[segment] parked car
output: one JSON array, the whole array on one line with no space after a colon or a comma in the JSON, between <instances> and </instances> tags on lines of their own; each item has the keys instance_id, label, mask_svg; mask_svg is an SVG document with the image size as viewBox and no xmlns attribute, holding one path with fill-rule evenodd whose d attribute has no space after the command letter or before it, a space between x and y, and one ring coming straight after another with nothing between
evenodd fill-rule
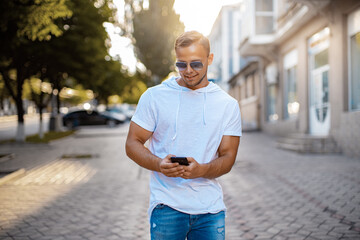
<instances>
[{"instance_id":1,"label":"parked car","mask_svg":"<svg viewBox=\"0 0 360 240\"><path fill-rule=\"evenodd\" d=\"M72 129L79 126L94 125L108 125L109 127L113 127L117 125L117 124L124 123L126 120L126 116L123 114L105 111L103 112L99 112L95 110L79 110L77 111L71 112L63 116L63 123L67 128Z\"/></svg>"},{"instance_id":2,"label":"parked car","mask_svg":"<svg viewBox=\"0 0 360 240\"><path fill-rule=\"evenodd\" d=\"M118 106L108 107L106 110L110 112L119 113L124 114L127 118L127 120L130 120L134 114L135 112L135 107L131 105L127 104L125 104Z\"/></svg>"}]
</instances>

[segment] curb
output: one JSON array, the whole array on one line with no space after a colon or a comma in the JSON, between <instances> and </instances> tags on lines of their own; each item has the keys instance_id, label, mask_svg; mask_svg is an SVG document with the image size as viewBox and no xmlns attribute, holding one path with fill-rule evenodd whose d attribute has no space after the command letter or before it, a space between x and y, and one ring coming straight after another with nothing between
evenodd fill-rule
<instances>
[{"instance_id":1,"label":"curb","mask_svg":"<svg viewBox=\"0 0 360 240\"><path fill-rule=\"evenodd\" d=\"M25 175L26 171L24 168L22 168L9 174L1 178L0 179L0 186L11 180L13 180L17 178L21 177Z\"/></svg>"}]
</instances>

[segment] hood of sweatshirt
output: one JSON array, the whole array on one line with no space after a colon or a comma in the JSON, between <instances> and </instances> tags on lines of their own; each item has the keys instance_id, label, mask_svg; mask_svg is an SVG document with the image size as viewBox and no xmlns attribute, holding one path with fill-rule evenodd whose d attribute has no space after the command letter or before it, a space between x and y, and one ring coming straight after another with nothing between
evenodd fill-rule
<instances>
[{"instance_id":1,"label":"hood of sweatshirt","mask_svg":"<svg viewBox=\"0 0 360 240\"><path fill-rule=\"evenodd\" d=\"M172 139L173 141L176 139L178 130L178 120L181 103L181 99L183 91L184 92L192 92L190 91L201 93L203 94L203 124L206 125L206 111L207 95L216 92L221 91L221 88L212 82L208 82L210 83L205 87L194 90L191 89L186 87L181 86L177 83L176 79L180 78L178 77L172 77L162 82L163 85L174 90L178 90L178 102L176 114L175 130L175 134Z\"/></svg>"}]
</instances>

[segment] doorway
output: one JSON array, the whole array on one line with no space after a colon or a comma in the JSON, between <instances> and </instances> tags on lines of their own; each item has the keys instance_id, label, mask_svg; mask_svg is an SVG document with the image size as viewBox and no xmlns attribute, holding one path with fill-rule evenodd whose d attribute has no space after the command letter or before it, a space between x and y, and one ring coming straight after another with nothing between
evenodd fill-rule
<instances>
[{"instance_id":1,"label":"doorway","mask_svg":"<svg viewBox=\"0 0 360 240\"><path fill-rule=\"evenodd\" d=\"M309 120L310 126L309 131L311 135L325 136L329 134L330 126L330 117L331 107L329 101L329 72L330 68L328 59L329 47L329 35L330 31L329 28L325 28L312 36L309 40L308 52L309 52L309 100Z\"/></svg>"}]
</instances>

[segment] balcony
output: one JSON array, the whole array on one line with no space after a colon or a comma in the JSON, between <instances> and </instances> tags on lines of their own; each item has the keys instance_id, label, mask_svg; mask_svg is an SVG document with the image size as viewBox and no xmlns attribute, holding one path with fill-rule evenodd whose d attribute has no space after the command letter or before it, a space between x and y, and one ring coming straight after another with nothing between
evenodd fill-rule
<instances>
[{"instance_id":1,"label":"balcony","mask_svg":"<svg viewBox=\"0 0 360 240\"><path fill-rule=\"evenodd\" d=\"M276 53L275 55L276 46L282 43L286 39L290 37L309 21L310 19L319 14L331 18L330 14L324 10L329 4L331 0L291 0L292 4L288 8L285 13L278 17L276 22L275 29L272 33L259 35L254 32L244 39L240 44L239 50L241 55L246 56L258 56L266 58L271 61L276 60Z\"/></svg>"}]
</instances>

